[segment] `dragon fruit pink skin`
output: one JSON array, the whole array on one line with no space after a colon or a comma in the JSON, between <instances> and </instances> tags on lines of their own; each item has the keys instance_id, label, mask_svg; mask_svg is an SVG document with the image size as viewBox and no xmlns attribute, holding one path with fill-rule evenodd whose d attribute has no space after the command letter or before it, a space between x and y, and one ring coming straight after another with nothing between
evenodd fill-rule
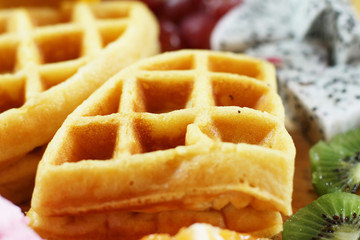
<instances>
[{"instance_id":1,"label":"dragon fruit pink skin","mask_svg":"<svg viewBox=\"0 0 360 240\"><path fill-rule=\"evenodd\" d=\"M11 202L0 196L0 239L3 240L42 240L31 228L27 226L28 220L21 211L20 208L13 204Z\"/></svg>"}]
</instances>

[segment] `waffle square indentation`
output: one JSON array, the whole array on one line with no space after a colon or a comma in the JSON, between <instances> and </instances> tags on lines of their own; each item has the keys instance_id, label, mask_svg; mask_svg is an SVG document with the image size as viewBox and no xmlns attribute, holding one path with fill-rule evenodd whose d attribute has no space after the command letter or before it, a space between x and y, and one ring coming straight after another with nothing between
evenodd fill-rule
<instances>
[{"instance_id":1,"label":"waffle square indentation","mask_svg":"<svg viewBox=\"0 0 360 240\"><path fill-rule=\"evenodd\" d=\"M216 106L232 106L245 107L257 109L260 99L269 91L268 87L258 83L251 79L247 78L233 78L222 76L212 77L212 86L214 98ZM263 110L262 108L258 110Z\"/></svg>"},{"instance_id":2,"label":"waffle square indentation","mask_svg":"<svg viewBox=\"0 0 360 240\"><path fill-rule=\"evenodd\" d=\"M226 142L238 144L239 143L244 143L254 145L259 145L263 146L266 141L265 141L271 131L276 127L276 123L267 119L262 119L253 115L246 114L242 114L241 111L234 110L234 113L230 114L226 114L226 116L214 115L212 117L214 125L217 130L220 137L221 137L221 141Z\"/></svg>"},{"instance_id":3,"label":"waffle square indentation","mask_svg":"<svg viewBox=\"0 0 360 240\"><path fill-rule=\"evenodd\" d=\"M165 113L185 108L190 95L192 91L193 85L192 81L178 81L175 79L163 79L159 80L155 79L139 79L140 94L143 96L144 104L145 108L145 112L156 113Z\"/></svg>"},{"instance_id":4,"label":"waffle square indentation","mask_svg":"<svg viewBox=\"0 0 360 240\"><path fill-rule=\"evenodd\" d=\"M24 79L20 77L19 78L15 77L15 78L11 76L12 77L2 76L4 77L0 77L0 113L12 108L16 108L22 106L24 103Z\"/></svg>"},{"instance_id":5,"label":"waffle square indentation","mask_svg":"<svg viewBox=\"0 0 360 240\"><path fill-rule=\"evenodd\" d=\"M0 45L0 74L11 73L13 73L15 69L16 60L17 52L17 42L13 41L8 41L1 44Z\"/></svg>"},{"instance_id":6,"label":"waffle square indentation","mask_svg":"<svg viewBox=\"0 0 360 240\"><path fill-rule=\"evenodd\" d=\"M60 11L50 8L41 8L43 9L37 8L33 8L28 11L32 24L39 27L66 23L70 22L70 12Z\"/></svg>"},{"instance_id":7,"label":"waffle square indentation","mask_svg":"<svg viewBox=\"0 0 360 240\"><path fill-rule=\"evenodd\" d=\"M82 43L82 35L83 35L81 31L65 31L63 32L57 32L57 36L43 34L43 35L37 37L36 41L38 45L43 63L53 63L72 60L76 59L81 57Z\"/></svg>"},{"instance_id":8,"label":"waffle square indentation","mask_svg":"<svg viewBox=\"0 0 360 240\"><path fill-rule=\"evenodd\" d=\"M187 127L195 118L184 115L178 115L175 119L173 115L170 119L166 119L152 118L153 119L138 118L134 120L134 129L137 137L141 146L142 153L146 153L155 151L171 149L175 148L178 146L184 146Z\"/></svg>"},{"instance_id":9,"label":"waffle square indentation","mask_svg":"<svg viewBox=\"0 0 360 240\"><path fill-rule=\"evenodd\" d=\"M126 29L126 25L124 23L121 23L117 24L110 25L110 24L105 25L105 24L100 26L99 28L99 32L101 37L103 47L105 47L112 42L116 40L120 37L122 36Z\"/></svg>"},{"instance_id":10,"label":"waffle square indentation","mask_svg":"<svg viewBox=\"0 0 360 240\"><path fill-rule=\"evenodd\" d=\"M115 147L117 132L118 128L118 124L111 122L102 123L98 122L92 122L87 124L79 125L72 126L68 133L69 139L62 144L61 150L56 158L56 164L61 164L65 162L77 162L83 160L106 160L112 158Z\"/></svg>"},{"instance_id":11,"label":"waffle square indentation","mask_svg":"<svg viewBox=\"0 0 360 240\"><path fill-rule=\"evenodd\" d=\"M0 34L3 34L7 32L8 17L7 19L7 17L4 17L0 18Z\"/></svg>"},{"instance_id":12,"label":"waffle square indentation","mask_svg":"<svg viewBox=\"0 0 360 240\"><path fill-rule=\"evenodd\" d=\"M230 73L239 75L243 76L247 76L253 78L258 78L261 74L259 66L259 62L248 59L235 58L224 56L221 57L217 56L212 56L210 55L208 59L208 67L209 71L213 72Z\"/></svg>"},{"instance_id":13,"label":"waffle square indentation","mask_svg":"<svg viewBox=\"0 0 360 240\"><path fill-rule=\"evenodd\" d=\"M106 3L102 5L95 5L91 6L91 9L94 15L97 19L113 19L128 18L131 10L131 8L130 6L124 7L126 6L117 6L111 3Z\"/></svg>"},{"instance_id":14,"label":"waffle square indentation","mask_svg":"<svg viewBox=\"0 0 360 240\"><path fill-rule=\"evenodd\" d=\"M43 65L40 69L40 75L43 88L43 90L47 90L65 81L75 74L80 67L82 66L82 62L79 61L76 65L76 63L68 64L68 62L64 62L61 64L57 64L56 69L58 70L56 71L54 70L54 66L47 65Z\"/></svg>"}]
</instances>

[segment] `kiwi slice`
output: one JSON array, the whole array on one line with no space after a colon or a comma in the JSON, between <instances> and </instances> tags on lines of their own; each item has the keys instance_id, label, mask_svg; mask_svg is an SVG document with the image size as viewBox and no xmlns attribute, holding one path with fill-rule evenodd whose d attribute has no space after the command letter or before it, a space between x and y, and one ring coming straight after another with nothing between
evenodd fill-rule
<instances>
[{"instance_id":1,"label":"kiwi slice","mask_svg":"<svg viewBox=\"0 0 360 240\"><path fill-rule=\"evenodd\" d=\"M331 142L327 143L320 141L310 149L310 155L312 175L312 181L315 191L320 195L333 192L347 192L356 193L359 191L360 179L360 129L356 129L343 134L340 134L334 137Z\"/></svg>"},{"instance_id":2,"label":"kiwi slice","mask_svg":"<svg viewBox=\"0 0 360 240\"><path fill-rule=\"evenodd\" d=\"M360 196L354 194L342 192L336 192L323 195L305 207L301 209L289 218L284 224L282 236L282 240L321 240L325 239L342 240L356 240L360 239Z\"/></svg>"}]
</instances>

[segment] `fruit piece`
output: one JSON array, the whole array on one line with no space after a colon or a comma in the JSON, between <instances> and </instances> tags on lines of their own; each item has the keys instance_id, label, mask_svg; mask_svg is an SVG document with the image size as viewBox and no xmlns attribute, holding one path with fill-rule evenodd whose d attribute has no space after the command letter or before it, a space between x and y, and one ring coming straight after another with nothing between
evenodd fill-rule
<instances>
[{"instance_id":1,"label":"fruit piece","mask_svg":"<svg viewBox=\"0 0 360 240\"><path fill-rule=\"evenodd\" d=\"M206 49L210 49L210 36L213 29L216 23L216 19L211 15L205 12L201 12L190 15L183 20L180 27L182 36L187 47L189 48Z\"/></svg>"},{"instance_id":2,"label":"fruit piece","mask_svg":"<svg viewBox=\"0 0 360 240\"><path fill-rule=\"evenodd\" d=\"M317 0L304 1L293 1L293 9L297 9L292 14L292 20L293 32L297 39L301 40L309 38L309 37L317 39L325 43L332 53L334 64L346 64L360 57L360 51L354 50L359 48L360 40L360 23L351 1L339 1Z\"/></svg>"},{"instance_id":3,"label":"fruit piece","mask_svg":"<svg viewBox=\"0 0 360 240\"><path fill-rule=\"evenodd\" d=\"M160 21L160 35L161 51L163 52L177 50L181 49L183 44L180 36L180 32L177 25L176 25L172 22L167 20L164 20Z\"/></svg>"},{"instance_id":4,"label":"fruit piece","mask_svg":"<svg viewBox=\"0 0 360 240\"><path fill-rule=\"evenodd\" d=\"M360 196L348 193L339 192L337 193L332 193L324 195L300 210L288 219L284 224L284 229L282 235L282 240L303 240L307 239L312 240L333 239L338 240L356 240L360 238Z\"/></svg>"},{"instance_id":5,"label":"fruit piece","mask_svg":"<svg viewBox=\"0 0 360 240\"><path fill-rule=\"evenodd\" d=\"M302 70L286 70L279 72L278 76L279 82L279 89L287 106L287 116L291 117L302 129L305 135L314 143L320 140L330 141L337 134L346 132L352 129L360 128L360 84L358 79L360 79L360 70L359 66L345 65L338 65L321 72L317 72Z\"/></svg>"},{"instance_id":6,"label":"fruit piece","mask_svg":"<svg viewBox=\"0 0 360 240\"><path fill-rule=\"evenodd\" d=\"M159 20L161 29L160 38L163 52L168 51L177 50L183 48L187 48L210 49L210 36L213 29L219 18L235 6L241 3L242 0L172 0L143 0L155 14ZM179 27L180 34L178 31Z\"/></svg>"},{"instance_id":7,"label":"fruit piece","mask_svg":"<svg viewBox=\"0 0 360 240\"><path fill-rule=\"evenodd\" d=\"M185 16L197 10L197 5L198 7L199 0L166 0L161 13L161 17L171 20L176 22Z\"/></svg>"},{"instance_id":8,"label":"fruit piece","mask_svg":"<svg viewBox=\"0 0 360 240\"><path fill-rule=\"evenodd\" d=\"M204 6L209 13L213 15L218 19L222 17L224 15L230 10L234 7L242 3L244 1L240 0L203 0L202 2Z\"/></svg>"},{"instance_id":9,"label":"fruit piece","mask_svg":"<svg viewBox=\"0 0 360 240\"><path fill-rule=\"evenodd\" d=\"M222 18L220 20L216 26L211 36L211 47L215 50L242 52L248 48L261 44L290 38L293 31L291 21L292 14L291 1L285 0L279 0L275 1L269 0L250 0L240 6L236 7Z\"/></svg>"},{"instance_id":10,"label":"fruit piece","mask_svg":"<svg viewBox=\"0 0 360 240\"><path fill-rule=\"evenodd\" d=\"M143 2L157 15L159 15L161 12L165 3L165 0L142 0L142 2Z\"/></svg>"},{"instance_id":11,"label":"fruit piece","mask_svg":"<svg viewBox=\"0 0 360 240\"><path fill-rule=\"evenodd\" d=\"M326 193L342 191L343 192L350 192L354 193L358 191L360 180L360 129L356 129L343 134L338 135L328 144L322 141L319 142L310 149L310 155L312 171L312 182L317 193L321 195Z\"/></svg>"},{"instance_id":12,"label":"fruit piece","mask_svg":"<svg viewBox=\"0 0 360 240\"><path fill-rule=\"evenodd\" d=\"M328 65L328 54L327 50L324 45L317 41L311 40L303 41L299 41L291 39L287 39L285 40L278 41L275 43L267 43L263 44L250 48L245 51L246 54L260 58L266 59L270 61L276 65L278 72L280 72L283 70L295 69L304 72L323 72ZM286 78L282 79L283 80L287 80Z\"/></svg>"},{"instance_id":13,"label":"fruit piece","mask_svg":"<svg viewBox=\"0 0 360 240\"><path fill-rule=\"evenodd\" d=\"M27 226L28 220L21 211L20 208L10 202L6 199L0 196L0 239L5 240L11 240L9 239L16 240L24 239L31 240L39 240L41 239L31 228Z\"/></svg>"}]
</instances>

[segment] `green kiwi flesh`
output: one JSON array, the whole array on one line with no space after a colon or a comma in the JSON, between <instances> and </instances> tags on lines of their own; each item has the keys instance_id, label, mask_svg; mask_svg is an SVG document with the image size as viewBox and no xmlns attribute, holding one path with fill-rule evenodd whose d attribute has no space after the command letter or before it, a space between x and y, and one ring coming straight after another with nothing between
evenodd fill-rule
<instances>
[{"instance_id":1,"label":"green kiwi flesh","mask_svg":"<svg viewBox=\"0 0 360 240\"><path fill-rule=\"evenodd\" d=\"M301 209L289 218L284 224L284 229L282 235L282 240L321 240L325 239L342 240L360 240L360 196L354 194L342 192L336 192L323 195L305 207Z\"/></svg>"},{"instance_id":2,"label":"green kiwi flesh","mask_svg":"<svg viewBox=\"0 0 360 240\"><path fill-rule=\"evenodd\" d=\"M310 149L310 155L312 175L312 181L315 191L320 195L332 192L347 192L356 193L359 191L360 179L360 129L356 129L343 134L340 134L334 137L331 142L327 143L320 141Z\"/></svg>"}]
</instances>

